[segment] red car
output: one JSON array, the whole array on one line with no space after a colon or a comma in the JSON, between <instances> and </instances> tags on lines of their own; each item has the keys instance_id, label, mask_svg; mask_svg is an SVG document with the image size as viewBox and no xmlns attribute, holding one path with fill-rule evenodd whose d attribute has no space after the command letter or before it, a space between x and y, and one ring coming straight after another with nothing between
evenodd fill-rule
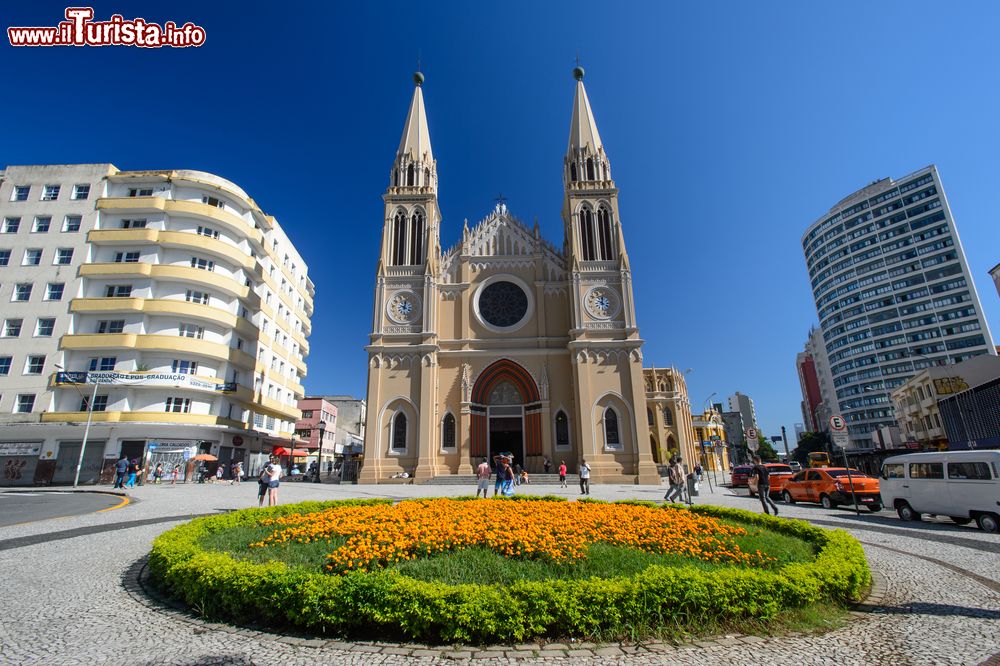
<instances>
[{"instance_id":1,"label":"red car","mask_svg":"<svg viewBox=\"0 0 1000 666\"><path fill-rule=\"evenodd\" d=\"M732 468L731 473L731 485L733 488L740 487L744 487L748 486L748 482L749 474L752 469L752 465L746 464L741 464Z\"/></svg>"}]
</instances>

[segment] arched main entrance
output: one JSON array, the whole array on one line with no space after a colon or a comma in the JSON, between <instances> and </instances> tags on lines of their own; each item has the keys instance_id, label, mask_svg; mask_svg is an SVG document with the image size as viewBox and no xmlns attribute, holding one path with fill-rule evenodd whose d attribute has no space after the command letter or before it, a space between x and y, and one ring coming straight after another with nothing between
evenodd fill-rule
<instances>
[{"instance_id":1,"label":"arched main entrance","mask_svg":"<svg viewBox=\"0 0 1000 666\"><path fill-rule=\"evenodd\" d=\"M506 358L489 365L478 377L472 391L471 402L471 455L475 458L486 456L492 457L503 452L513 453L515 461L524 465L530 456L539 456L542 452L540 398L536 384L530 374L518 364Z\"/></svg>"}]
</instances>

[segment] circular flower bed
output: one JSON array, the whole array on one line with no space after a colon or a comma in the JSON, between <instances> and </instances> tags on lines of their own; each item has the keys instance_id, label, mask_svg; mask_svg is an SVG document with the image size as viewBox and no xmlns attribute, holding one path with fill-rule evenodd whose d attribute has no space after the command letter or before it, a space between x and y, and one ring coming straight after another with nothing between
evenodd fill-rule
<instances>
[{"instance_id":1,"label":"circular flower bed","mask_svg":"<svg viewBox=\"0 0 1000 666\"><path fill-rule=\"evenodd\" d=\"M432 499L392 503L382 500L311 503L245 511L199 519L158 536L150 557L151 577L159 587L210 617L345 636L371 635L435 642L517 642L539 637L637 638L668 633L698 633L750 621L765 625L784 612L820 603L842 603L858 599L871 581L861 545L844 532L822 530L803 522L708 506L684 509L639 502L609 503L522 497L516 501Z\"/></svg>"}]
</instances>

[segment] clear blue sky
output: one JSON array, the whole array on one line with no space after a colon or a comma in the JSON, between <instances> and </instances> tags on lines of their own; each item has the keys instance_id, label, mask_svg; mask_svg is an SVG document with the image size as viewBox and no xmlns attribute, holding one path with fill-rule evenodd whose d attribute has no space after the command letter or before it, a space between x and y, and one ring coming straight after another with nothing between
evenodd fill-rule
<instances>
[{"instance_id":1,"label":"clear blue sky","mask_svg":"<svg viewBox=\"0 0 1000 666\"><path fill-rule=\"evenodd\" d=\"M529 223L537 216L546 237L561 244L561 167L571 112L574 56L580 54L592 105L621 191L622 221L631 257L646 362L688 368L689 397L697 410L714 391L718 400L738 390L753 396L765 435L801 420L794 359L816 317L799 241L804 229L842 197L877 178L902 176L931 163L938 164L992 331L1000 335L1000 302L986 272L999 261L1000 89L997 85L1000 5L992 2L528 2L226 3L121 1L92 3L100 20L116 12L160 23L193 21L207 29L207 45L192 49L81 48L22 49L0 46L5 92L0 165L109 161L124 169L190 168L214 172L239 184L280 221L305 257L317 289L307 392L364 394L373 282L383 215L381 199L406 112L418 49L427 79L424 90L439 177L445 247L459 239L463 218L478 222L502 190L513 212ZM4 3L4 25L56 25L65 3Z\"/></svg>"}]
</instances>

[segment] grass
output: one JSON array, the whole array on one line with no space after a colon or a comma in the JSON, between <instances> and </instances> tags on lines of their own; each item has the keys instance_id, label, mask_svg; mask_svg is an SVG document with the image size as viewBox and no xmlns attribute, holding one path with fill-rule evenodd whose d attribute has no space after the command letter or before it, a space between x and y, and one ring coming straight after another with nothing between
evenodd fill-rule
<instances>
[{"instance_id":1,"label":"grass","mask_svg":"<svg viewBox=\"0 0 1000 666\"><path fill-rule=\"evenodd\" d=\"M485 548L472 548L393 564L400 573L420 580L450 583L488 583L505 585L517 580L526 580L607 578L633 575L652 565L672 567L692 566L704 570L713 570L733 566L706 562L674 554L658 554L602 543L591 544L586 560L570 563L562 563L506 558ZM206 549L225 552L234 557L258 563L277 561L312 572L324 572L325 556L347 540L343 539L305 543L291 542L250 549L247 544L259 541L274 531L275 527L255 525L216 532L202 539L201 544ZM722 521L745 528L748 534L735 538L741 549L747 552L759 550L777 559L767 568L776 569L793 562L806 562L814 557L813 547L803 540L729 520Z\"/></svg>"}]
</instances>

